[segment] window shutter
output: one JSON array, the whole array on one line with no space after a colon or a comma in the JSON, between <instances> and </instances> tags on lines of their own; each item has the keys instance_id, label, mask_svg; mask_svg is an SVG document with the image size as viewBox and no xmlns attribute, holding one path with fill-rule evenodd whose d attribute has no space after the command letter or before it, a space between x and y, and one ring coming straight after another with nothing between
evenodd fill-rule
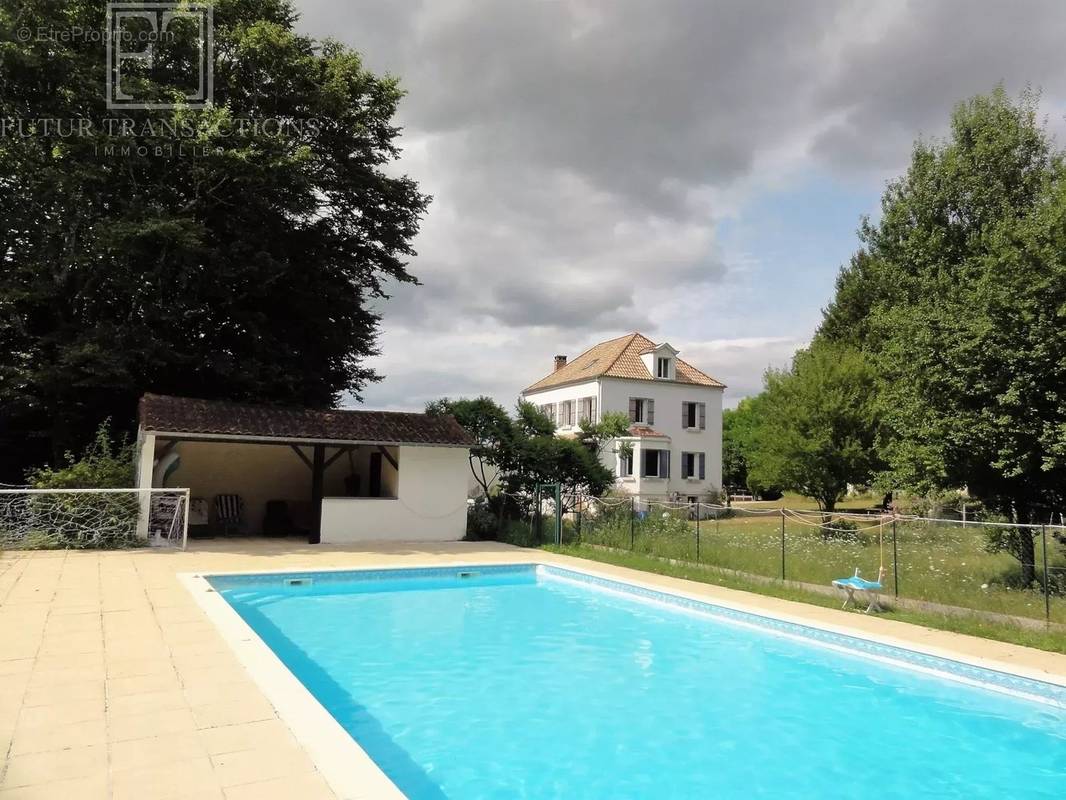
<instances>
[{"instance_id":1,"label":"window shutter","mask_svg":"<svg viewBox=\"0 0 1066 800\"><path fill-rule=\"evenodd\" d=\"M557 406L554 402L547 405L546 411L553 424L558 424L557 411Z\"/></svg>"},{"instance_id":2,"label":"window shutter","mask_svg":"<svg viewBox=\"0 0 1066 800\"><path fill-rule=\"evenodd\" d=\"M647 414L647 424L650 426L654 425L654 400L650 399L646 400Z\"/></svg>"},{"instance_id":3,"label":"window shutter","mask_svg":"<svg viewBox=\"0 0 1066 800\"><path fill-rule=\"evenodd\" d=\"M590 421L594 423L597 421L597 399L595 396L589 397L590 401L591 412Z\"/></svg>"},{"instance_id":4,"label":"window shutter","mask_svg":"<svg viewBox=\"0 0 1066 800\"><path fill-rule=\"evenodd\" d=\"M702 452L699 455L699 480L705 480L705 458L706 454Z\"/></svg>"},{"instance_id":5,"label":"window shutter","mask_svg":"<svg viewBox=\"0 0 1066 800\"><path fill-rule=\"evenodd\" d=\"M659 450L659 477L665 478L669 478L670 456L670 450Z\"/></svg>"},{"instance_id":6,"label":"window shutter","mask_svg":"<svg viewBox=\"0 0 1066 800\"><path fill-rule=\"evenodd\" d=\"M698 403L698 422L700 431L706 428L706 403Z\"/></svg>"},{"instance_id":7,"label":"window shutter","mask_svg":"<svg viewBox=\"0 0 1066 800\"><path fill-rule=\"evenodd\" d=\"M646 460L645 452L642 448L640 451L641 454L639 460L639 468L638 470L641 477L647 477Z\"/></svg>"},{"instance_id":8,"label":"window shutter","mask_svg":"<svg viewBox=\"0 0 1066 800\"><path fill-rule=\"evenodd\" d=\"M681 404L681 410L682 418L681 425L682 429L687 429L687 421L688 403L683 401Z\"/></svg>"},{"instance_id":9,"label":"window shutter","mask_svg":"<svg viewBox=\"0 0 1066 800\"><path fill-rule=\"evenodd\" d=\"M631 422L636 422L636 414L637 398L631 397L629 400L629 417Z\"/></svg>"}]
</instances>

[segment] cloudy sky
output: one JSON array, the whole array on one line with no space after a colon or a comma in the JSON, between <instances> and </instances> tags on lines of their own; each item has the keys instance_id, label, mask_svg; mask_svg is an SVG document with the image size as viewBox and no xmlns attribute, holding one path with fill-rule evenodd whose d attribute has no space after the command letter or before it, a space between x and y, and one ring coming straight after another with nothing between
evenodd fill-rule
<instances>
[{"instance_id":1,"label":"cloudy sky","mask_svg":"<svg viewBox=\"0 0 1066 800\"><path fill-rule=\"evenodd\" d=\"M943 135L951 108L959 100L1002 84L1013 94L1028 84L1041 90L1051 129L1060 131L1066 111L1066 2L958 0L725 0L296 0L304 32L339 39L362 52L370 69L398 75L408 93L398 120L404 127L402 169L435 198L416 243L419 254L410 267L424 285L400 290L385 304L381 354L373 364L387 378L364 393L367 406L420 409L427 399L488 394L510 406L523 387L548 373L554 353L573 355L598 341L635 330L678 347L683 357L728 384L727 403L758 391L765 367L782 364L810 337L831 294L835 274L857 245L855 231L863 214L875 214L884 182L904 169L915 137Z\"/></svg>"}]
</instances>

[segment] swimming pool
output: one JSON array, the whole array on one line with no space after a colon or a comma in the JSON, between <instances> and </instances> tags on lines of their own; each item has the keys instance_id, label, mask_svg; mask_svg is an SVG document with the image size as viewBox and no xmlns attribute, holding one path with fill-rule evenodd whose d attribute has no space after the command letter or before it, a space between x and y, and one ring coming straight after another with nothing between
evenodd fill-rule
<instances>
[{"instance_id":1,"label":"swimming pool","mask_svg":"<svg viewBox=\"0 0 1066 800\"><path fill-rule=\"evenodd\" d=\"M769 795L804 797L875 795L881 797L1060 797L1066 773L1066 688L780 621L555 567L520 565L210 577L208 581L382 770L411 800L471 800L485 798L724 798Z\"/></svg>"}]
</instances>

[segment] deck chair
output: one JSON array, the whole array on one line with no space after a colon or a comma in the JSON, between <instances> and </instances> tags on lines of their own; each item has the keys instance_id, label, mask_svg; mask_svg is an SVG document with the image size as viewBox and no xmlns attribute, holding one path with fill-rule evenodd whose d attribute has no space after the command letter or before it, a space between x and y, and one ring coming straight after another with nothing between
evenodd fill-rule
<instances>
[{"instance_id":1,"label":"deck chair","mask_svg":"<svg viewBox=\"0 0 1066 800\"><path fill-rule=\"evenodd\" d=\"M222 529L223 534L229 536L242 532L244 503L240 495L234 494L220 494L215 497L215 506L216 518Z\"/></svg>"},{"instance_id":2,"label":"deck chair","mask_svg":"<svg viewBox=\"0 0 1066 800\"><path fill-rule=\"evenodd\" d=\"M853 577L833 580L831 585L845 592L846 596L842 609L846 609L850 606L856 606L856 593L860 593L867 603L867 607L864 613L884 611L879 602L879 592L883 590L882 582L885 576L885 570L883 566L879 571L878 581L869 581L862 578L857 568Z\"/></svg>"}]
</instances>

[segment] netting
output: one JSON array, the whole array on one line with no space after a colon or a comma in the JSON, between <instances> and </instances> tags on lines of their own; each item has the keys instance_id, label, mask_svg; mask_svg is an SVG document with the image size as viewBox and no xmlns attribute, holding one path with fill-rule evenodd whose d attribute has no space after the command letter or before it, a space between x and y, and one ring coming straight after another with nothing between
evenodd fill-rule
<instances>
[{"instance_id":1,"label":"netting","mask_svg":"<svg viewBox=\"0 0 1066 800\"><path fill-rule=\"evenodd\" d=\"M149 545L185 548L187 534L186 520L189 497L188 489L2 489L0 493L0 548L19 549L69 548L74 549L106 549Z\"/></svg>"},{"instance_id":2,"label":"netting","mask_svg":"<svg viewBox=\"0 0 1066 800\"><path fill-rule=\"evenodd\" d=\"M916 516L781 509L751 509L742 507L640 500L626 497L574 497L563 520L563 543L608 548L724 569L763 579L792 581L825 590L833 580L858 574L875 581L883 567L885 595L949 607L1066 623L1066 528L1061 525L1028 525L985 521L921 518Z\"/></svg>"}]
</instances>

